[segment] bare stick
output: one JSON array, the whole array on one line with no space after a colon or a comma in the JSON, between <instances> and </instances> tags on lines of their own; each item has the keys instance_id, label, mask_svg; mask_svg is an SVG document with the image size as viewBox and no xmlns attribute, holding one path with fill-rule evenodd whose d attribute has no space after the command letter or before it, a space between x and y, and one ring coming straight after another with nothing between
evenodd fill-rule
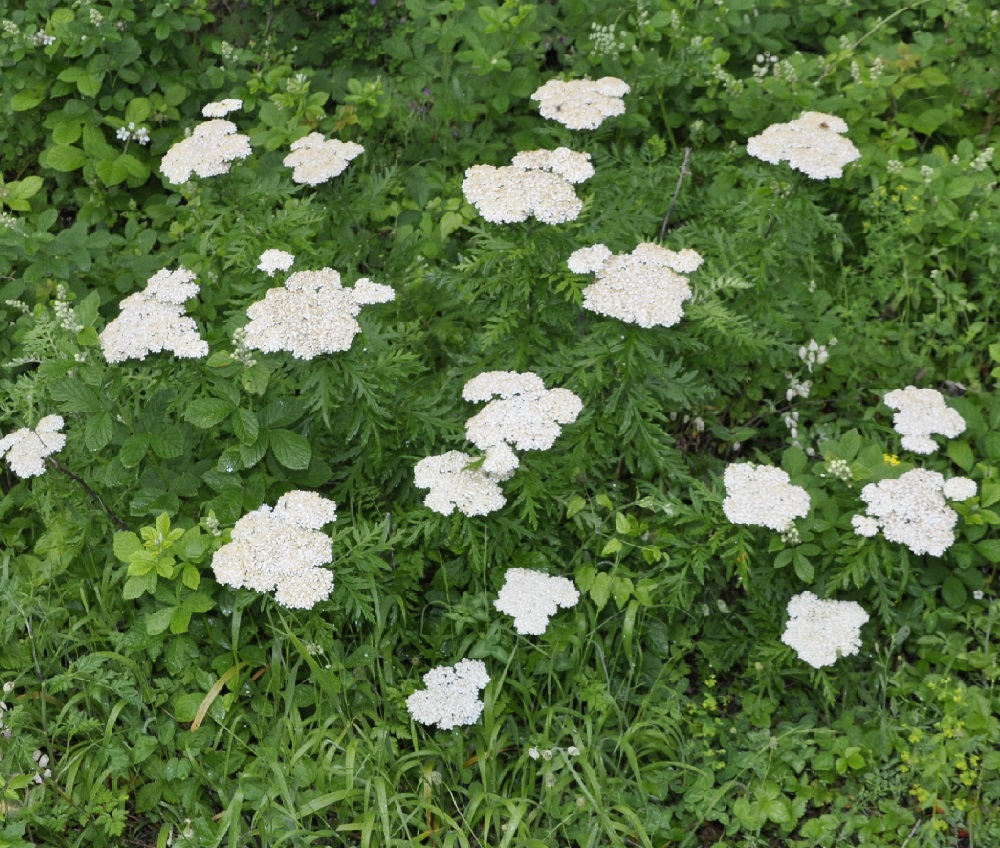
<instances>
[{"instance_id":1,"label":"bare stick","mask_svg":"<svg viewBox=\"0 0 1000 848\"><path fill-rule=\"evenodd\" d=\"M658 241L662 242L666 232L671 215L674 210L684 178L692 173L688 166L692 150L689 146L684 149L684 155L674 193L671 203L664 217Z\"/></svg>"},{"instance_id":2,"label":"bare stick","mask_svg":"<svg viewBox=\"0 0 1000 848\"><path fill-rule=\"evenodd\" d=\"M59 471L80 484L91 498L101 506L112 521L119 529L126 531L130 530L129 526L123 521L106 505L98 494L80 477L63 466L53 457L49 456L47 460L51 465Z\"/></svg>"}]
</instances>

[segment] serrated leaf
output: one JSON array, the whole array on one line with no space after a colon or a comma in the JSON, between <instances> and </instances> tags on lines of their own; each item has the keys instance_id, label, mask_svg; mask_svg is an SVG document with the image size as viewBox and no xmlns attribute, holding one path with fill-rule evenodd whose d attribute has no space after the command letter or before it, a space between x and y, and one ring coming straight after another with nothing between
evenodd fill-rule
<instances>
[{"instance_id":1,"label":"serrated leaf","mask_svg":"<svg viewBox=\"0 0 1000 848\"><path fill-rule=\"evenodd\" d=\"M992 564L1000 563L1000 539L988 539L975 543L976 550Z\"/></svg>"},{"instance_id":2,"label":"serrated leaf","mask_svg":"<svg viewBox=\"0 0 1000 848\"><path fill-rule=\"evenodd\" d=\"M28 176L22 180L9 182L4 186L8 196L22 200L27 200L34 196L41 188L43 184L42 178L38 176Z\"/></svg>"},{"instance_id":3,"label":"serrated leaf","mask_svg":"<svg viewBox=\"0 0 1000 848\"><path fill-rule=\"evenodd\" d=\"M148 635L158 635L164 632L170 625L171 620L174 614L176 607L166 607L146 616L145 628Z\"/></svg>"},{"instance_id":4,"label":"serrated leaf","mask_svg":"<svg viewBox=\"0 0 1000 848\"><path fill-rule=\"evenodd\" d=\"M201 560L208 546L208 537L201 533L199 527L194 527L187 530L173 546L172 552L181 558L189 562Z\"/></svg>"},{"instance_id":5,"label":"serrated leaf","mask_svg":"<svg viewBox=\"0 0 1000 848\"><path fill-rule=\"evenodd\" d=\"M130 562L131 556L137 552L144 551L143 544L135 533L124 531L122 532L116 532L113 539L113 551L117 559L122 562L126 563Z\"/></svg>"},{"instance_id":6,"label":"serrated leaf","mask_svg":"<svg viewBox=\"0 0 1000 848\"><path fill-rule=\"evenodd\" d=\"M312 453L309 443L305 438L291 431L283 429L269 431L270 448L274 456L283 466L292 470L303 470L308 468Z\"/></svg>"},{"instance_id":7,"label":"serrated leaf","mask_svg":"<svg viewBox=\"0 0 1000 848\"><path fill-rule=\"evenodd\" d=\"M58 124L53 128L52 139L56 144L72 144L81 138L82 130L82 124L78 121L65 121Z\"/></svg>"},{"instance_id":8,"label":"serrated leaf","mask_svg":"<svg viewBox=\"0 0 1000 848\"><path fill-rule=\"evenodd\" d=\"M182 569L181 580L186 587L192 590L196 590L200 584L201 577L200 573L196 567L187 563Z\"/></svg>"},{"instance_id":9,"label":"serrated leaf","mask_svg":"<svg viewBox=\"0 0 1000 848\"><path fill-rule=\"evenodd\" d=\"M197 427L205 429L219 425L233 410L235 405L228 401L214 398L204 398L193 401L187 408L184 414L185 420Z\"/></svg>"},{"instance_id":10,"label":"serrated leaf","mask_svg":"<svg viewBox=\"0 0 1000 848\"><path fill-rule=\"evenodd\" d=\"M257 417L254 412L242 408L236 410L233 416L232 423L237 438L245 445L252 445L257 439L259 432L259 425Z\"/></svg>"},{"instance_id":11,"label":"serrated leaf","mask_svg":"<svg viewBox=\"0 0 1000 848\"><path fill-rule=\"evenodd\" d=\"M187 632L189 626L191 615L191 611L185 608L177 608L171 617L170 628L171 633L175 635L179 635Z\"/></svg>"},{"instance_id":12,"label":"serrated leaf","mask_svg":"<svg viewBox=\"0 0 1000 848\"><path fill-rule=\"evenodd\" d=\"M613 504L611 500L608 495L602 493L595 496L595 501L598 505L607 509L613 509Z\"/></svg>"},{"instance_id":13,"label":"serrated leaf","mask_svg":"<svg viewBox=\"0 0 1000 848\"><path fill-rule=\"evenodd\" d=\"M619 512L615 516L615 524L617 532L623 535L628 535L630 531L630 526L627 518L623 513Z\"/></svg>"},{"instance_id":14,"label":"serrated leaf","mask_svg":"<svg viewBox=\"0 0 1000 848\"><path fill-rule=\"evenodd\" d=\"M790 476L795 476L800 474L807 468L808 462L808 457L803 449L796 447L790 447L782 453L781 467Z\"/></svg>"},{"instance_id":15,"label":"serrated leaf","mask_svg":"<svg viewBox=\"0 0 1000 848\"><path fill-rule=\"evenodd\" d=\"M574 495L567 505L567 518L571 518L585 508L587 501L579 495Z\"/></svg>"},{"instance_id":16,"label":"serrated leaf","mask_svg":"<svg viewBox=\"0 0 1000 848\"><path fill-rule=\"evenodd\" d=\"M269 443L268 435L265 431L252 445L239 445L239 452L240 459L243 464L244 468L250 468L257 464L266 454Z\"/></svg>"},{"instance_id":17,"label":"serrated leaf","mask_svg":"<svg viewBox=\"0 0 1000 848\"><path fill-rule=\"evenodd\" d=\"M80 149L71 145L57 144L43 151L39 162L44 166L62 172L69 172L81 168L87 161L87 155Z\"/></svg>"},{"instance_id":18,"label":"serrated leaf","mask_svg":"<svg viewBox=\"0 0 1000 848\"><path fill-rule=\"evenodd\" d=\"M150 434L150 445L158 457L167 459L182 456L184 448L184 438L182 430L175 426L167 426L162 429Z\"/></svg>"},{"instance_id":19,"label":"serrated leaf","mask_svg":"<svg viewBox=\"0 0 1000 848\"><path fill-rule=\"evenodd\" d=\"M813 582L815 574L813 565L807 557L796 551L793 560L793 564L796 575L802 582L809 584Z\"/></svg>"},{"instance_id":20,"label":"serrated leaf","mask_svg":"<svg viewBox=\"0 0 1000 848\"><path fill-rule=\"evenodd\" d=\"M113 436L113 417L109 412L104 411L95 415L88 417L85 429L85 444L90 451L98 451L109 443Z\"/></svg>"},{"instance_id":21,"label":"serrated leaf","mask_svg":"<svg viewBox=\"0 0 1000 848\"><path fill-rule=\"evenodd\" d=\"M138 465L145 456L149 448L149 438L147 434L134 434L126 438L123 443L119 456L119 460L125 468L132 468Z\"/></svg>"},{"instance_id":22,"label":"serrated leaf","mask_svg":"<svg viewBox=\"0 0 1000 848\"><path fill-rule=\"evenodd\" d=\"M127 578L123 588L123 597L127 600L133 600L140 597L147 592L155 591L155 582L152 589L149 588L150 584L150 576L155 580L155 574L147 575L134 575Z\"/></svg>"},{"instance_id":23,"label":"serrated leaf","mask_svg":"<svg viewBox=\"0 0 1000 848\"><path fill-rule=\"evenodd\" d=\"M47 87L28 89L18 92L11 98L10 103L13 111L17 112L30 110L45 100L47 93Z\"/></svg>"},{"instance_id":24,"label":"serrated leaf","mask_svg":"<svg viewBox=\"0 0 1000 848\"><path fill-rule=\"evenodd\" d=\"M956 610L961 608L967 603L968 597L967 591L963 583L953 576L949 576L943 581L942 588L942 596L948 606Z\"/></svg>"},{"instance_id":25,"label":"serrated leaf","mask_svg":"<svg viewBox=\"0 0 1000 848\"><path fill-rule=\"evenodd\" d=\"M146 98L140 97L130 101L125 110L124 121L127 123L132 122L137 124L146 120L152 112L152 107L150 101Z\"/></svg>"},{"instance_id":26,"label":"serrated leaf","mask_svg":"<svg viewBox=\"0 0 1000 848\"><path fill-rule=\"evenodd\" d=\"M593 583L588 592L589 596L594 603L598 611L601 611L607 604L610 597L611 589L611 579L609 574L605 572L601 572L596 575Z\"/></svg>"},{"instance_id":27,"label":"serrated leaf","mask_svg":"<svg viewBox=\"0 0 1000 848\"><path fill-rule=\"evenodd\" d=\"M840 446L839 457L849 462L854 459L861 447L861 437L857 430L852 429L843 435L840 440Z\"/></svg>"},{"instance_id":28,"label":"serrated leaf","mask_svg":"<svg viewBox=\"0 0 1000 848\"><path fill-rule=\"evenodd\" d=\"M181 723L187 723L193 721L204 698L204 694L189 693L175 696L173 703L174 707L174 716L177 721Z\"/></svg>"},{"instance_id":29,"label":"serrated leaf","mask_svg":"<svg viewBox=\"0 0 1000 848\"><path fill-rule=\"evenodd\" d=\"M616 538L612 538L606 542L601 552L601 556L607 556L611 554L616 553L621 550L622 544L620 540Z\"/></svg>"},{"instance_id":30,"label":"serrated leaf","mask_svg":"<svg viewBox=\"0 0 1000 848\"><path fill-rule=\"evenodd\" d=\"M950 459L966 472L970 472L975 464L975 457L971 448L967 442L963 441L950 441L947 447L947 453Z\"/></svg>"}]
</instances>

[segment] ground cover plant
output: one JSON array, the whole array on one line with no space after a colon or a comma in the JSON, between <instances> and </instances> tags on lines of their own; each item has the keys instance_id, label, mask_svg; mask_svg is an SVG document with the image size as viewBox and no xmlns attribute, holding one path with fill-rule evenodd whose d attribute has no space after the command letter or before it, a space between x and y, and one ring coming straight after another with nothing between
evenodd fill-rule
<instances>
[{"instance_id":1,"label":"ground cover plant","mask_svg":"<svg viewBox=\"0 0 1000 848\"><path fill-rule=\"evenodd\" d=\"M0 313L0 846L656 846L988 846L1000 844L999 650L1000 346L997 331L1000 14L985 0L783 2L430 0L183 2L31 0L0 6Z\"/></svg>"}]
</instances>

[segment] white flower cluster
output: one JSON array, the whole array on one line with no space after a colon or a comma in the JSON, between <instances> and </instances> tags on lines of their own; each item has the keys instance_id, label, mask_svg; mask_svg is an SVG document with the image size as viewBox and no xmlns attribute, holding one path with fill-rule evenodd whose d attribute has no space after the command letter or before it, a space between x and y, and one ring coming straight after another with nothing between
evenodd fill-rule
<instances>
[{"instance_id":1,"label":"white flower cluster","mask_svg":"<svg viewBox=\"0 0 1000 848\"><path fill-rule=\"evenodd\" d=\"M56 42L56 37L45 32L42 30L33 34L32 39L33 46L41 46L45 47L50 46Z\"/></svg>"},{"instance_id":2,"label":"white flower cluster","mask_svg":"<svg viewBox=\"0 0 1000 848\"><path fill-rule=\"evenodd\" d=\"M858 654L861 643L860 629L869 619L869 615L858 603L849 601L821 600L811 592L807 591L792 597L787 606L789 618L781 641L792 648L802 660L815 668L819 668L834 664L839 657Z\"/></svg>"},{"instance_id":3,"label":"white flower cluster","mask_svg":"<svg viewBox=\"0 0 1000 848\"><path fill-rule=\"evenodd\" d=\"M148 129L144 127L136 127L135 123L130 121L127 125L119 128L116 133L116 136L119 140L127 142L130 140L134 140L143 145L150 143L150 137Z\"/></svg>"},{"instance_id":4,"label":"white flower cluster","mask_svg":"<svg viewBox=\"0 0 1000 848\"><path fill-rule=\"evenodd\" d=\"M237 128L232 122L221 119L214 119L197 124L190 136L174 144L161 160L161 171L171 184L181 184L189 180L193 173L202 178L228 173L233 162L244 159L251 154L249 138L236 132Z\"/></svg>"},{"instance_id":5,"label":"white flower cluster","mask_svg":"<svg viewBox=\"0 0 1000 848\"><path fill-rule=\"evenodd\" d=\"M220 101L208 103L202 108L202 115L207 118L222 118L231 112L239 110L243 107L243 103L242 99L228 98Z\"/></svg>"},{"instance_id":6,"label":"white flower cluster","mask_svg":"<svg viewBox=\"0 0 1000 848\"><path fill-rule=\"evenodd\" d=\"M249 306L246 313L251 320L245 329L245 343L248 348L265 352L290 351L296 358L309 360L321 354L348 350L361 328L356 319L362 305L394 301L395 293L391 287L373 282L367 278L360 278L351 289L342 287L340 274L333 269L324 268L317 271L302 271L290 275L283 286L269 290L264 299Z\"/></svg>"},{"instance_id":7,"label":"white flower cluster","mask_svg":"<svg viewBox=\"0 0 1000 848\"><path fill-rule=\"evenodd\" d=\"M218 549L213 556L212 565L217 582L237 589L245 588L260 592L274 591L277 602L289 608L308 609L329 596L333 587L333 573L321 566L332 559L332 543L330 538L319 531L320 527L336 520L336 504L314 492L293 491L281 496L274 508L264 505L239 519L232 531L232 541Z\"/></svg>"},{"instance_id":8,"label":"white flower cluster","mask_svg":"<svg viewBox=\"0 0 1000 848\"><path fill-rule=\"evenodd\" d=\"M631 91L630 86L618 78L607 76L597 80L584 79L569 81L549 80L532 94L531 99L540 103L540 113L543 117L557 121L573 130L596 129L606 118L623 114L625 109L622 98Z\"/></svg>"},{"instance_id":9,"label":"white flower cluster","mask_svg":"<svg viewBox=\"0 0 1000 848\"><path fill-rule=\"evenodd\" d=\"M561 431L560 425L574 422L582 409L582 402L574 393L564 389L547 390L542 380L535 373L501 372L482 373L466 383L463 389L463 399L474 402L489 401L483 409L466 422L466 435L485 455L480 459L455 451L421 460L415 468L415 486L430 489L424 501L428 508L447 516L456 508L467 516L483 515L501 508L506 501L497 483L509 478L520 465L514 450L545 450L550 448Z\"/></svg>"},{"instance_id":10,"label":"white flower cluster","mask_svg":"<svg viewBox=\"0 0 1000 848\"><path fill-rule=\"evenodd\" d=\"M208 353L208 345L200 336L194 320L182 314L185 301L195 296L199 289L193 272L182 267L174 271L162 269L150 278L145 289L129 296L120 303L121 314L106 326L98 337L106 359L110 364L132 359L145 359L148 353L170 350L178 357L185 358L201 357Z\"/></svg>"},{"instance_id":11,"label":"white flower cluster","mask_svg":"<svg viewBox=\"0 0 1000 848\"><path fill-rule=\"evenodd\" d=\"M669 327L679 322L683 315L682 304L693 295L686 274L695 271L704 261L695 250L687 249L676 252L652 243L641 243L629 254L614 254L603 244L576 250L568 259L569 268L576 273L595 272L596 281L584 289L583 308L647 328L655 326Z\"/></svg>"},{"instance_id":12,"label":"white flower cluster","mask_svg":"<svg viewBox=\"0 0 1000 848\"><path fill-rule=\"evenodd\" d=\"M364 146L353 142L344 142L334 139L325 139L323 135L316 131L290 144L292 152L282 161L285 166L293 168L292 181L301 184L316 185L327 181L343 172L352 160L364 152Z\"/></svg>"},{"instance_id":13,"label":"white flower cluster","mask_svg":"<svg viewBox=\"0 0 1000 848\"><path fill-rule=\"evenodd\" d=\"M467 438L487 454L482 467L483 471L506 479L520 464L513 450L545 450L550 449L561 432L561 425L574 422L582 409L582 401L571 391L560 388L547 390L541 378L531 372L522 373L494 371L481 374L467 382L463 389L463 399L472 402L489 401L480 412L467 421L465 429Z\"/></svg>"},{"instance_id":14,"label":"white flower cluster","mask_svg":"<svg viewBox=\"0 0 1000 848\"><path fill-rule=\"evenodd\" d=\"M796 121L771 125L762 134L748 139L747 154L774 165L786 159L791 167L804 173L812 179L826 179L843 176L843 166L860 158L860 153L853 143L841 135L848 130L847 124L839 117L817 112L805 112Z\"/></svg>"},{"instance_id":15,"label":"white flower cluster","mask_svg":"<svg viewBox=\"0 0 1000 848\"><path fill-rule=\"evenodd\" d=\"M6 455L6 460L12 471L22 479L42 475L45 470L44 458L59 451L65 446L66 436L58 431L64 427L64 419L58 415L50 415L42 418L34 430L27 428L22 428L0 439L0 459Z\"/></svg>"},{"instance_id":16,"label":"white flower cluster","mask_svg":"<svg viewBox=\"0 0 1000 848\"><path fill-rule=\"evenodd\" d=\"M507 501L497 483L507 478L497 474L489 474L474 466L480 461L461 451L450 451L442 455L426 457L416 464L414 471L414 481L417 488L430 490L423 501L426 507L443 515L450 515L455 509L469 517L484 515L502 508Z\"/></svg>"},{"instance_id":17,"label":"white flower cluster","mask_svg":"<svg viewBox=\"0 0 1000 848\"><path fill-rule=\"evenodd\" d=\"M277 271L287 271L292 265L295 259L294 255L284 251L275 249L270 249L262 252L257 268L272 278Z\"/></svg>"},{"instance_id":18,"label":"white flower cluster","mask_svg":"<svg viewBox=\"0 0 1000 848\"><path fill-rule=\"evenodd\" d=\"M857 534L872 538L880 529L887 540L904 544L916 555L927 554L940 557L955 540L953 529L957 521L957 513L948 506L945 499L964 500L976 495L976 483L968 478L953 478L946 481L941 473L925 469L913 469L894 479L887 479L865 486L859 495L867 505L866 514L853 516L852 524Z\"/></svg>"},{"instance_id":19,"label":"white flower cluster","mask_svg":"<svg viewBox=\"0 0 1000 848\"><path fill-rule=\"evenodd\" d=\"M726 516L732 523L767 527L776 531L785 531L795 518L806 516L810 507L810 497L807 491L801 487L791 484L788 474L779 468L767 466L755 466L751 463L731 463L725 470L724 479L727 495L723 503L723 509Z\"/></svg>"},{"instance_id":20,"label":"white flower cluster","mask_svg":"<svg viewBox=\"0 0 1000 848\"><path fill-rule=\"evenodd\" d=\"M575 606L579 599L579 592L569 579L523 568L512 568L507 570L504 583L493 605L498 611L513 616L515 631L522 635L540 635L544 633L551 617L556 614L559 607L568 608Z\"/></svg>"},{"instance_id":21,"label":"white flower cluster","mask_svg":"<svg viewBox=\"0 0 1000 848\"><path fill-rule=\"evenodd\" d=\"M474 205L485 220L495 223L523 222L532 216L543 223L556 224L574 220L582 209L582 202L575 193L572 184L583 182L594 174L589 154L574 152L565 147L551 151L543 150L527 151L517 154L509 166L476 165L466 169L462 192L469 203Z\"/></svg>"},{"instance_id":22,"label":"white flower cluster","mask_svg":"<svg viewBox=\"0 0 1000 848\"><path fill-rule=\"evenodd\" d=\"M473 724L479 720L485 706L478 694L490 681L485 665L481 660L463 659L454 666L440 666L432 669L422 676L426 689L416 691L407 698L407 708L413 720L426 725L435 725L446 730L457 726Z\"/></svg>"},{"instance_id":23,"label":"white flower cluster","mask_svg":"<svg viewBox=\"0 0 1000 848\"><path fill-rule=\"evenodd\" d=\"M896 432L902 435L901 444L903 448L921 454L929 454L937 450L938 445L930 436L935 433L952 439L964 432L966 425L964 418L955 410L946 405L942 394L934 389L919 389L911 385L903 389L890 391L884 397L885 404L895 410L893 425Z\"/></svg>"},{"instance_id":24,"label":"white flower cluster","mask_svg":"<svg viewBox=\"0 0 1000 848\"><path fill-rule=\"evenodd\" d=\"M826 363L829 357L829 351L827 345L819 344L815 339L811 339L807 345L799 346L798 355L811 374L814 367ZM836 339L830 339L829 346L836 345Z\"/></svg>"}]
</instances>

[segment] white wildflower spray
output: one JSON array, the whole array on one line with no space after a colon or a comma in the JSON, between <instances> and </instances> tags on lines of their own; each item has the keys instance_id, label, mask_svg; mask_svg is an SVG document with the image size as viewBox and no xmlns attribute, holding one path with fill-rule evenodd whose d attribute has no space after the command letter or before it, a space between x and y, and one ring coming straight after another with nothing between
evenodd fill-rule
<instances>
[{"instance_id":1,"label":"white wildflower spray","mask_svg":"<svg viewBox=\"0 0 1000 848\"><path fill-rule=\"evenodd\" d=\"M283 161L284 165L293 168L292 180L300 184L317 185L325 182L342 173L353 159L364 153L364 146L353 142L344 142L334 139L325 139L322 134L314 132L292 143L291 152Z\"/></svg>"},{"instance_id":2,"label":"white wildflower spray","mask_svg":"<svg viewBox=\"0 0 1000 848\"><path fill-rule=\"evenodd\" d=\"M531 372L492 371L481 374L467 382L463 389L463 399L473 402L489 401L483 409L466 422L466 437L487 454L482 469L492 473L510 473L519 465L513 450L548 450L561 432L561 425L574 422L582 409L582 401L571 391L564 389L546 389L541 378Z\"/></svg>"},{"instance_id":3,"label":"white wildflower spray","mask_svg":"<svg viewBox=\"0 0 1000 848\"><path fill-rule=\"evenodd\" d=\"M724 478L727 495L723 503L723 509L726 516L732 523L766 527L784 533L795 518L807 515L810 507L810 495L802 487L791 484L788 474L779 468L767 466L756 466L751 463L732 463L725 469Z\"/></svg>"},{"instance_id":4,"label":"white wildflower spray","mask_svg":"<svg viewBox=\"0 0 1000 848\"><path fill-rule=\"evenodd\" d=\"M626 109L622 98L631 91L630 86L620 79L608 76L597 80L584 79L571 81L549 80L531 95L531 99L538 102L541 116L561 123L571 130L596 129L606 118L623 114Z\"/></svg>"},{"instance_id":5,"label":"white wildflower spray","mask_svg":"<svg viewBox=\"0 0 1000 848\"><path fill-rule=\"evenodd\" d=\"M416 691L407 698L407 709L414 720L424 725L435 725L446 730L454 727L475 724L481 716L485 705L479 697L479 691L489 684L490 680L484 663L479 660L463 659L453 667L441 666L432 669L422 677L426 689Z\"/></svg>"},{"instance_id":6,"label":"white wildflower spray","mask_svg":"<svg viewBox=\"0 0 1000 848\"><path fill-rule=\"evenodd\" d=\"M294 262L295 258L293 254L277 249L270 249L265 251L261 254L257 268L272 278L277 271L285 271L289 270Z\"/></svg>"},{"instance_id":7,"label":"white wildflower spray","mask_svg":"<svg viewBox=\"0 0 1000 848\"><path fill-rule=\"evenodd\" d=\"M866 515L855 515L851 522L858 535L872 537L880 530L887 540L906 545L914 554L940 556L953 544L955 537L953 530L957 522L958 514L946 504L946 496L956 500L964 500L975 495L976 483L966 478L956 478L946 481L941 473L925 469L913 469L894 479L887 479L867 485L861 490L861 498L867 504Z\"/></svg>"},{"instance_id":8,"label":"white wildflower spray","mask_svg":"<svg viewBox=\"0 0 1000 848\"><path fill-rule=\"evenodd\" d=\"M98 337L106 359L110 364L132 359L143 360L150 352L171 351L179 358L197 358L208 354L208 345L201 337L193 319L183 314L185 301L195 296L199 290L193 271L181 267L174 271L162 269L149 278L146 288L125 298L120 304L121 314L106 326Z\"/></svg>"},{"instance_id":9,"label":"white wildflower spray","mask_svg":"<svg viewBox=\"0 0 1000 848\"><path fill-rule=\"evenodd\" d=\"M771 125L762 134L749 139L747 145L748 154L771 164L787 161L791 167L804 173L812 179L828 179L842 176L844 166L860 158L860 152L851 141L842 136L848 129L847 125L840 117L816 112L805 112L795 121Z\"/></svg>"},{"instance_id":10,"label":"white wildflower spray","mask_svg":"<svg viewBox=\"0 0 1000 848\"><path fill-rule=\"evenodd\" d=\"M0 439L0 458L5 458L12 471L22 479L42 475L45 470L44 458L58 452L65 446L66 436L59 431L64 427L64 419L58 415L49 415L40 420L35 429L23 428L7 435Z\"/></svg>"},{"instance_id":11,"label":"white wildflower spray","mask_svg":"<svg viewBox=\"0 0 1000 848\"><path fill-rule=\"evenodd\" d=\"M810 591L792 597L787 606L788 620L781 641L792 648L803 661L816 668L832 665L842 656L857 655L861 642L860 628L870 619L868 614L858 603L847 601L821 600Z\"/></svg>"},{"instance_id":12,"label":"white wildflower spray","mask_svg":"<svg viewBox=\"0 0 1000 848\"><path fill-rule=\"evenodd\" d=\"M496 167L488 165L476 165L467 169L463 183L463 193L468 202L474 205L485 220L495 223L523 222L532 216L542 223L555 224L575 220L584 206L571 185L589 179L594 173L589 154L575 152L563 147L552 151L542 150L521 152L514 157L510 166Z\"/></svg>"},{"instance_id":13,"label":"white wildflower spray","mask_svg":"<svg viewBox=\"0 0 1000 848\"><path fill-rule=\"evenodd\" d=\"M901 442L902 448L921 454L929 454L937 450L938 445L930 436L935 433L953 439L966 430L966 422L958 412L945 404L944 396L936 389L920 389L911 385L903 389L890 391L884 397L884 403L896 411L893 418L894 430L902 436Z\"/></svg>"},{"instance_id":14,"label":"white wildflower spray","mask_svg":"<svg viewBox=\"0 0 1000 848\"><path fill-rule=\"evenodd\" d=\"M208 103L202 108L202 115L207 118L221 118L232 112L242 109L243 103L242 99L228 98L220 101Z\"/></svg>"},{"instance_id":15,"label":"white wildflower spray","mask_svg":"<svg viewBox=\"0 0 1000 848\"><path fill-rule=\"evenodd\" d=\"M217 550L213 556L212 565L217 581L237 589L244 588L259 592L274 591L277 602L289 608L309 609L329 596L333 588L333 573L321 566L332 559L332 540L318 529L336 519L336 504L313 492L293 491L281 496L274 508L264 505L239 519L232 531L232 541Z\"/></svg>"},{"instance_id":16,"label":"white wildflower spray","mask_svg":"<svg viewBox=\"0 0 1000 848\"><path fill-rule=\"evenodd\" d=\"M418 462L414 471L414 482L418 488L430 490L424 500L424 504L430 509L443 515L450 515L455 509L469 517L484 515L502 508L507 502L498 483L511 475L490 474L477 467L478 459L459 451L451 451L442 455L427 457Z\"/></svg>"},{"instance_id":17,"label":"white wildflower spray","mask_svg":"<svg viewBox=\"0 0 1000 848\"><path fill-rule=\"evenodd\" d=\"M522 568L512 568L507 570L504 583L493 605L498 611L513 616L515 631L522 635L542 635L546 629L550 619L560 607L569 608L575 606L579 599L579 593L571 581L566 578Z\"/></svg>"},{"instance_id":18,"label":"white wildflower spray","mask_svg":"<svg viewBox=\"0 0 1000 848\"><path fill-rule=\"evenodd\" d=\"M237 133L237 126L228 120L215 119L197 124L190 136L174 144L163 157L160 170L169 182L176 185L186 183L194 174L202 178L228 173L233 162L247 158L252 153L248 136Z\"/></svg>"},{"instance_id":19,"label":"white wildflower spray","mask_svg":"<svg viewBox=\"0 0 1000 848\"><path fill-rule=\"evenodd\" d=\"M584 308L647 328L655 326L669 327L679 322L683 314L682 305L693 295L686 274L696 270L704 262L698 253L689 249L676 252L652 243L641 243L629 254L614 254L603 244L576 250L568 259L569 269L577 273L595 272L596 281L584 289Z\"/></svg>"},{"instance_id":20,"label":"white wildflower spray","mask_svg":"<svg viewBox=\"0 0 1000 848\"><path fill-rule=\"evenodd\" d=\"M316 271L301 271L290 275L283 286L269 290L262 301L253 304L246 310L251 322L246 325L244 341L247 347L265 352L288 351L296 358L310 360L321 354L348 350L361 329L356 319L363 305L394 301L395 293L391 287L373 282L367 278L358 279L353 288L343 288L339 272L329 268Z\"/></svg>"}]
</instances>

